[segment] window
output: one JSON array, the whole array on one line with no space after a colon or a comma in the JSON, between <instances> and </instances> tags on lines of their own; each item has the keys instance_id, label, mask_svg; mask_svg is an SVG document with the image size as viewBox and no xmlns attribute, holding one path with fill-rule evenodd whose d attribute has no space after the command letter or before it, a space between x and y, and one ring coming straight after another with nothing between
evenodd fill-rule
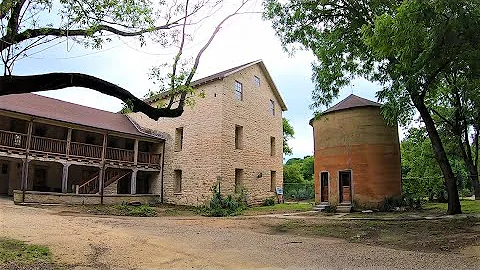
<instances>
[{"instance_id":1,"label":"window","mask_svg":"<svg viewBox=\"0 0 480 270\"><path fill-rule=\"evenodd\" d=\"M270 100L270 112L274 117L275 115L275 104L273 100Z\"/></svg>"},{"instance_id":2,"label":"window","mask_svg":"<svg viewBox=\"0 0 480 270\"><path fill-rule=\"evenodd\" d=\"M236 99L242 101L243 99L243 87L242 83L241 83L237 81L235 81L235 95Z\"/></svg>"},{"instance_id":3,"label":"window","mask_svg":"<svg viewBox=\"0 0 480 270\"><path fill-rule=\"evenodd\" d=\"M270 140L271 156L275 156L276 153L275 148L275 137L271 137Z\"/></svg>"},{"instance_id":4,"label":"window","mask_svg":"<svg viewBox=\"0 0 480 270\"><path fill-rule=\"evenodd\" d=\"M261 86L260 85L260 78L256 76L254 76L254 82L257 87Z\"/></svg>"},{"instance_id":5,"label":"window","mask_svg":"<svg viewBox=\"0 0 480 270\"><path fill-rule=\"evenodd\" d=\"M183 127L179 127L181 128L177 128L175 134L175 151L181 151L183 147Z\"/></svg>"},{"instance_id":6,"label":"window","mask_svg":"<svg viewBox=\"0 0 480 270\"><path fill-rule=\"evenodd\" d=\"M235 149L242 149L243 147L243 127L241 126L235 126Z\"/></svg>"},{"instance_id":7,"label":"window","mask_svg":"<svg viewBox=\"0 0 480 270\"><path fill-rule=\"evenodd\" d=\"M271 171L271 177L270 181L271 179L270 186L270 191L275 192L276 190L276 171Z\"/></svg>"},{"instance_id":8,"label":"window","mask_svg":"<svg viewBox=\"0 0 480 270\"><path fill-rule=\"evenodd\" d=\"M175 176L174 189L174 193L181 193L182 191L182 170L175 170L174 172Z\"/></svg>"},{"instance_id":9,"label":"window","mask_svg":"<svg viewBox=\"0 0 480 270\"><path fill-rule=\"evenodd\" d=\"M243 182L243 169L235 169L235 191L236 193L240 193L242 188Z\"/></svg>"}]
</instances>

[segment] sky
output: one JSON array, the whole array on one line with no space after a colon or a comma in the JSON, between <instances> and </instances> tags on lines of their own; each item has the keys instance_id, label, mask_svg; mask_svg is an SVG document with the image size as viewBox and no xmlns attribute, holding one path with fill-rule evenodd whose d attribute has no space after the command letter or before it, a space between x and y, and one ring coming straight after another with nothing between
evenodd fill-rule
<instances>
[{"instance_id":1,"label":"sky","mask_svg":"<svg viewBox=\"0 0 480 270\"><path fill-rule=\"evenodd\" d=\"M285 161L293 157L302 157L313 154L313 129L308 123L314 112L308 107L311 103L311 92L314 86L311 80L311 65L315 59L310 51L298 51L292 56L283 50L280 41L270 23L262 19L261 14L241 14L227 21L203 55L195 78L200 78L239 65L255 60L262 59L288 107L288 111L284 112L283 116L288 119L293 126L295 133L295 137L288 142L293 149L293 155L285 157ZM171 61L176 53L176 49L165 49L154 43L141 47L136 39L112 37L112 42L107 43L99 50L88 49L70 39L63 39L61 43L45 50L32 53L17 62L13 74L22 75L55 72L78 72L96 76L125 88L138 97L144 96L150 89L155 91L155 85L147 78L150 67ZM121 110L121 101L91 90L76 88L69 88L55 91L40 92L40 94L75 103L113 112ZM219 11L206 22L194 26L192 33L192 40L187 43L185 55L193 56L207 40L214 27L231 9L236 7L238 1L229 1L223 10ZM364 80L355 80L351 85L342 89L339 97L332 105L352 93L365 98L376 101L375 94L379 86ZM248 7L249 11L261 10L260 0Z\"/></svg>"}]
</instances>

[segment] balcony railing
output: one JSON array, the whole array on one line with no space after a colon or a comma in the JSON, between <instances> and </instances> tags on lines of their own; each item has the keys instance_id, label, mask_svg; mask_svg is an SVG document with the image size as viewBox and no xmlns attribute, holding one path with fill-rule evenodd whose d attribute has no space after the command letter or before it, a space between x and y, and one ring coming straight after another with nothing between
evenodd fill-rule
<instances>
[{"instance_id":1,"label":"balcony railing","mask_svg":"<svg viewBox=\"0 0 480 270\"><path fill-rule=\"evenodd\" d=\"M30 151L37 153L43 153L66 157L67 153L67 141L63 140L36 136L31 137ZM28 136L25 134L1 130L0 131L0 149L17 149L21 151L26 151ZM76 157L85 157L90 159L101 160L103 146L74 142L70 142L69 156ZM107 147L105 159L109 160L120 161L134 164L135 151L117 148ZM161 154L156 154L144 152L138 152L138 164L144 164L159 165L161 161Z\"/></svg>"},{"instance_id":2,"label":"balcony railing","mask_svg":"<svg viewBox=\"0 0 480 270\"><path fill-rule=\"evenodd\" d=\"M111 160L124 161L133 163L134 161L134 156L135 152L136 151L117 148L107 147L106 152L106 159Z\"/></svg>"},{"instance_id":3,"label":"balcony railing","mask_svg":"<svg viewBox=\"0 0 480 270\"><path fill-rule=\"evenodd\" d=\"M102 153L102 146L87 144L75 142L71 142L70 147L70 155L72 156L83 157L87 157L97 159L101 159Z\"/></svg>"},{"instance_id":4,"label":"balcony railing","mask_svg":"<svg viewBox=\"0 0 480 270\"><path fill-rule=\"evenodd\" d=\"M63 140L49 138L34 136L32 136L31 149L32 151L46 153L61 154L65 154L66 152L66 148L67 142Z\"/></svg>"},{"instance_id":5,"label":"balcony railing","mask_svg":"<svg viewBox=\"0 0 480 270\"><path fill-rule=\"evenodd\" d=\"M27 139L27 135L25 134L18 133L6 131L0 131L0 147L9 148L25 149L26 147Z\"/></svg>"},{"instance_id":6,"label":"balcony railing","mask_svg":"<svg viewBox=\"0 0 480 270\"><path fill-rule=\"evenodd\" d=\"M154 164L159 165L161 160L161 154L155 154L144 152L138 152L138 163L141 164Z\"/></svg>"}]
</instances>

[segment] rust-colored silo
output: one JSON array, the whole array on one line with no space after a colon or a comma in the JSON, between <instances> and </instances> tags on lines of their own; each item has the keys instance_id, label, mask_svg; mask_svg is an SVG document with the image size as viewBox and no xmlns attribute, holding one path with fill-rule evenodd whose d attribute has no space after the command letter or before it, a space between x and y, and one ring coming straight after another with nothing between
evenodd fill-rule
<instances>
[{"instance_id":1,"label":"rust-colored silo","mask_svg":"<svg viewBox=\"0 0 480 270\"><path fill-rule=\"evenodd\" d=\"M315 200L317 204L326 203L333 205L343 204L348 205L354 202L361 207L376 207L387 197L401 195L401 168L399 140L397 126L388 126L380 112L381 104L356 96L352 94L334 106L328 109L319 117L311 121L314 133L315 185Z\"/></svg>"}]
</instances>

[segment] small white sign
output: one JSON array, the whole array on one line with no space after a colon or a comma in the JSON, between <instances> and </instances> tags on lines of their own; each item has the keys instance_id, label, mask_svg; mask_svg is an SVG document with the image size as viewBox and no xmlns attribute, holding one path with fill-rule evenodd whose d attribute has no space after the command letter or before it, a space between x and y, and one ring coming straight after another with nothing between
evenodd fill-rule
<instances>
[{"instance_id":1,"label":"small white sign","mask_svg":"<svg viewBox=\"0 0 480 270\"><path fill-rule=\"evenodd\" d=\"M276 194L279 195L283 195L283 187L276 187Z\"/></svg>"}]
</instances>

